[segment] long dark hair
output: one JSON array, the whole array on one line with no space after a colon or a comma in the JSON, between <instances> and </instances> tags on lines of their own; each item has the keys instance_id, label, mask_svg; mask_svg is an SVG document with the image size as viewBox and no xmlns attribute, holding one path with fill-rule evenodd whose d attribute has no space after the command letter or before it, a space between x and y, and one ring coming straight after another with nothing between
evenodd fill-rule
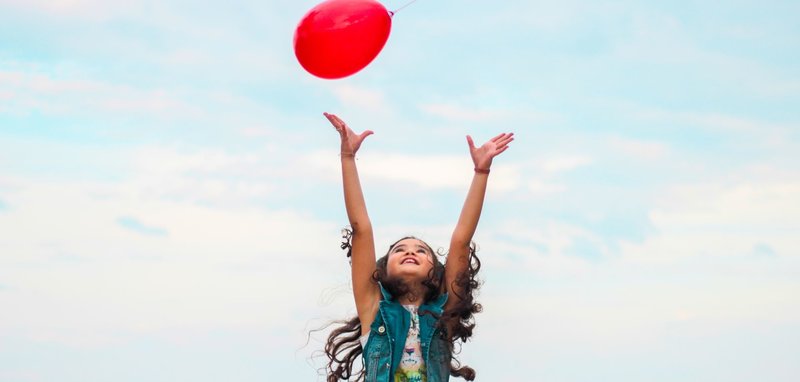
<instances>
[{"instance_id":1,"label":"long dark hair","mask_svg":"<svg viewBox=\"0 0 800 382\"><path fill-rule=\"evenodd\" d=\"M480 304L474 301L474 293L479 289L480 284L476 276L482 264L476 255L476 245L470 242L469 251L469 269L454 280L452 290L461 290L464 295L457 295L458 303L438 316L437 326L442 328L450 350L453 355L450 365L450 374L471 381L475 379L475 370L468 366L462 365L455 356L459 351L454 351L456 342L465 342L471 337L475 325L474 314L480 312L482 308ZM359 317L356 316L347 320L335 321L333 325L339 324L330 334L325 345L324 351L329 360L326 366L327 382L334 382L345 380L363 381L365 377L364 368L354 371L354 361L364 352L359 340L361 335L361 323ZM379 282L396 298L406 295L411 288L400 279L387 277L387 268L389 253L398 242L407 239L415 239L421 241L430 251L434 265L423 284L426 288L423 303L431 302L447 289L443 285L444 275L444 266L437 257L443 254L434 252L428 244L412 235L402 238L391 244L386 254L377 260L376 269L372 277L375 282ZM353 232L347 228L343 230L341 249L346 249L348 258L352 255L351 241Z\"/></svg>"}]
</instances>

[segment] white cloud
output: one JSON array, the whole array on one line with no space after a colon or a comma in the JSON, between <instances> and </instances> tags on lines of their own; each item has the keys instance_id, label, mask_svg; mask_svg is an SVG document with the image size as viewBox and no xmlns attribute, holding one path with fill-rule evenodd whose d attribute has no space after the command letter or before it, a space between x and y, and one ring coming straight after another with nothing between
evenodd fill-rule
<instances>
[{"instance_id":1,"label":"white cloud","mask_svg":"<svg viewBox=\"0 0 800 382\"><path fill-rule=\"evenodd\" d=\"M662 142L641 140L621 137L612 137L609 142L610 146L611 147L631 157L636 160L647 160L649 161L661 159L668 155L670 150L667 144Z\"/></svg>"},{"instance_id":2,"label":"white cloud","mask_svg":"<svg viewBox=\"0 0 800 382\"><path fill-rule=\"evenodd\" d=\"M182 152L178 147L142 147L133 153L135 169L138 173L150 174L154 173L161 174L168 174L192 172L210 173L210 172L234 174L259 163L263 159L254 154L230 154L222 150L207 149L203 150L195 150Z\"/></svg>"},{"instance_id":3,"label":"white cloud","mask_svg":"<svg viewBox=\"0 0 800 382\"><path fill-rule=\"evenodd\" d=\"M442 119L449 122L473 122L504 121L513 120L519 123L542 124L560 122L564 119L559 114L534 110L527 106L523 109L503 108L494 108L478 106L470 106L455 102L444 102L440 103L432 102L418 105L419 109L428 114Z\"/></svg>"},{"instance_id":4,"label":"white cloud","mask_svg":"<svg viewBox=\"0 0 800 382\"><path fill-rule=\"evenodd\" d=\"M558 3L536 2L510 2L508 7L500 7L501 11L483 15L493 23L504 26L513 25L517 28L534 30L538 32L551 33L564 32L578 25L586 18L597 17L601 14L608 14L610 10L616 8L611 4L600 7L594 4L580 1L563 1Z\"/></svg>"},{"instance_id":5,"label":"white cloud","mask_svg":"<svg viewBox=\"0 0 800 382\"><path fill-rule=\"evenodd\" d=\"M731 54L723 50L711 49L694 29L678 16L664 12L655 12L644 10L634 10L632 14L633 24L631 31L624 40L617 41L611 54L612 60L629 63L642 62L660 65L668 64L674 66L685 65L693 75L702 73L704 82L708 84L732 85L721 89L773 97L784 97L794 95L800 87L800 82L789 72L777 70L775 65L760 57L743 54ZM784 39L781 35L769 37L769 41Z\"/></svg>"},{"instance_id":6,"label":"white cloud","mask_svg":"<svg viewBox=\"0 0 800 382\"><path fill-rule=\"evenodd\" d=\"M0 105L0 113L8 113L14 115L25 115L35 112L61 116L82 115L99 113L116 115L157 116L169 118L181 115L198 118L206 114L202 109L182 100L180 96L163 89L142 89L130 86L82 78L72 78L39 71L32 65L20 70L0 70L0 87L5 88L4 93L10 96L10 101Z\"/></svg>"},{"instance_id":7,"label":"white cloud","mask_svg":"<svg viewBox=\"0 0 800 382\"><path fill-rule=\"evenodd\" d=\"M779 257L784 256L800 258L800 240L796 234L800 228L800 183L772 181L761 183L713 184L690 185L672 188L652 211L650 218L658 234L649 237L641 244L628 243L623 246L625 255L636 261L663 263L681 262L688 258L707 257L739 258L751 254L754 247L760 245L768 245Z\"/></svg>"},{"instance_id":8,"label":"white cloud","mask_svg":"<svg viewBox=\"0 0 800 382\"><path fill-rule=\"evenodd\" d=\"M458 121L470 121L474 122L494 120L509 116L509 112L506 111L477 108L470 108L454 104L434 103L420 105L420 108L427 113L447 120Z\"/></svg>"},{"instance_id":9,"label":"white cloud","mask_svg":"<svg viewBox=\"0 0 800 382\"><path fill-rule=\"evenodd\" d=\"M369 154L358 155L359 159L357 163L362 178L428 190L443 189L464 190L468 189L472 176L472 165L469 157L461 155L410 155L385 152L375 158ZM576 155L558 155L530 162L520 163L507 162L493 168L489 185L491 192L503 193L517 190L524 187L534 195L544 195L565 192L568 185L547 180L551 177L592 163L588 157ZM337 157L336 151L320 150L307 155L303 161L316 170L315 176L337 183L340 176L339 160L331 160ZM531 180L532 175L541 176Z\"/></svg>"},{"instance_id":10,"label":"white cloud","mask_svg":"<svg viewBox=\"0 0 800 382\"><path fill-rule=\"evenodd\" d=\"M528 188L531 193L535 195L544 195L555 194L563 192L567 190L567 186L563 184L549 183L539 180L531 180L528 184Z\"/></svg>"},{"instance_id":11,"label":"white cloud","mask_svg":"<svg viewBox=\"0 0 800 382\"><path fill-rule=\"evenodd\" d=\"M354 85L346 84L337 84L331 87L334 94L342 105L371 114L382 114L391 112L391 108L387 100L385 95L382 91Z\"/></svg>"},{"instance_id":12,"label":"white cloud","mask_svg":"<svg viewBox=\"0 0 800 382\"><path fill-rule=\"evenodd\" d=\"M296 328L304 325L289 317L299 310L317 315L322 308L307 302L327 287L348 281L347 261L338 247L340 222L326 222L287 206L277 209L264 208L263 199L270 196L286 173L302 177L302 170L271 167L273 152L235 154L220 150L161 146L99 154L108 162L130 157L129 167L112 181L90 181L62 178L3 176L0 180L3 201L11 207L0 214L0 280L5 287L0 296L0 302L16 313L0 317L1 334L11 332L37 342L55 342L79 348L117 346L136 334L168 332L172 329L206 331L217 327L247 331L253 328Z\"/></svg>"},{"instance_id":13,"label":"white cloud","mask_svg":"<svg viewBox=\"0 0 800 382\"><path fill-rule=\"evenodd\" d=\"M580 155L565 155L561 156L556 156L545 159L538 163L538 166L541 171L548 174L560 173L576 169L577 168L591 164L592 160L586 156Z\"/></svg>"},{"instance_id":14,"label":"white cloud","mask_svg":"<svg viewBox=\"0 0 800 382\"><path fill-rule=\"evenodd\" d=\"M289 285L304 284L304 290L321 290L338 277L325 277L331 269L340 268L343 275L347 273L346 261L338 255L337 225L292 211L269 211L251 208L215 208L187 202L131 197L138 193L128 188L142 186L123 182L117 185L79 182L51 182L19 180L20 189L4 194L16 208L0 215L0 231L11 234L0 236L0 277L12 289L3 291L2 302L16 313L0 317L0 328L34 335L41 339L63 340L78 345L104 344L115 331L149 331L175 327L204 328L287 324L296 294L278 293ZM119 226L118 219L132 214L149 225L168 231L168 235L143 236Z\"/></svg>"},{"instance_id":15,"label":"white cloud","mask_svg":"<svg viewBox=\"0 0 800 382\"><path fill-rule=\"evenodd\" d=\"M283 179L282 171L269 164L274 163L269 157L275 153L266 148L259 154L249 153L233 153L218 149L183 148L174 146L150 146L127 151L123 153L128 162L126 170L132 172L126 177L124 188L113 185L97 184L92 191L92 195L100 198L124 196L131 199L180 201L190 203L199 203L221 207L245 206L258 201L264 201L277 194L288 190L281 187L276 179Z\"/></svg>"},{"instance_id":16,"label":"white cloud","mask_svg":"<svg viewBox=\"0 0 800 382\"><path fill-rule=\"evenodd\" d=\"M4 0L3 5L22 10L40 12L51 16L69 18L74 18L79 20L96 21L105 21L117 16L124 15L143 10L146 3L141 1L119 0Z\"/></svg>"},{"instance_id":17,"label":"white cloud","mask_svg":"<svg viewBox=\"0 0 800 382\"><path fill-rule=\"evenodd\" d=\"M424 189L453 189L464 190L468 189L472 176L472 165L470 157L450 155L411 155L391 153L383 153L375 157L361 155L357 156L364 159L357 162L361 176L401 185ZM518 166L512 163L505 163L492 169L490 186L492 190L500 192L510 191L519 187L522 175ZM339 162L330 160L338 155L333 151L317 151L307 157L306 162L319 169L321 174L326 174L329 179L338 179L340 172Z\"/></svg>"},{"instance_id":18,"label":"white cloud","mask_svg":"<svg viewBox=\"0 0 800 382\"><path fill-rule=\"evenodd\" d=\"M45 379L40 372L34 370L22 369L13 369L9 370L0 370L0 380L17 381L41 381L45 380Z\"/></svg>"},{"instance_id":19,"label":"white cloud","mask_svg":"<svg viewBox=\"0 0 800 382\"><path fill-rule=\"evenodd\" d=\"M253 138L274 137L278 135L279 131L275 129L268 126L260 125L253 125L249 126L246 126L239 129L239 133L246 137Z\"/></svg>"},{"instance_id":20,"label":"white cloud","mask_svg":"<svg viewBox=\"0 0 800 382\"><path fill-rule=\"evenodd\" d=\"M481 237L486 237L482 245L493 248L493 252L506 254L506 259L493 259L488 261L501 261L498 265L508 269L524 269L537 275L547 277L580 274L591 270L590 262L597 259L592 259L593 254L581 253L586 248L576 248L576 243L583 241L591 243L597 251L609 256L610 252L606 247L601 236L584 228L565 222L543 219L526 219L522 216L512 220L506 220L498 224L482 229Z\"/></svg>"},{"instance_id":21,"label":"white cloud","mask_svg":"<svg viewBox=\"0 0 800 382\"><path fill-rule=\"evenodd\" d=\"M800 228L800 185L795 181L772 180L761 183L710 183L670 188L658 201L651 216L654 229L639 243L621 241L619 248L605 246L603 236L567 223L520 220L480 229L481 243L487 250L483 257L485 283L479 299L485 310L478 316L477 341L489 348L524 348L531 343L542 343L541 351L532 350L519 358L543 358L549 362L560 362L555 353L583 350L575 356L584 356L626 353L631 350L659 353L669 343L681 349L681 341L688 339L712 346L724 346L725 340L749 332L751 337L765 327L796 324L800 317L796 296L800 288L796 275L800 267L800 240L796 234ZM573 243L587 239L605 255L602 261L592 262L573 256ZM749 356L759 351L741 347L730 350L736 356ZM753 253L754 248L774 250L775 255L761 256ZM683 339L675 343L676 334Z\"/></svg>"},{"instance_id":22,"label":"white cloud","mask_svg":"<svg viewBox=\"0 0 800 382\"><path fill-rule=\"evenodd\" d=\"M794 129L790 126L745 118L732 115L711 112L707 113L671 111L661 109L653 108L638 107L632 114L636 118L648 120L671 121L677 123L704 128L713 131L737 133L755 133L757 132L775 134L784 134Z\"/></svg>"}]
</instances>

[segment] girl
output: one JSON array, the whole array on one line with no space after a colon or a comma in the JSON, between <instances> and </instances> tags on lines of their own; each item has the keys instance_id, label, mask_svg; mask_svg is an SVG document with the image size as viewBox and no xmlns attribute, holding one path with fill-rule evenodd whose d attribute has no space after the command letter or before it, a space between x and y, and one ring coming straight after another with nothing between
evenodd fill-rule
<instances>
[{"instance_id":1,"label":"girl","mask_svg":"<svg viewBox=\"0 0 800 382\"><path fill-rule=\"evenodd\" d=\"M346 230L344 248L348 248L348 255L351 259L351 275L357 315L330 333L325 349L329 362L327 366L328 382L347 380L352 376L358 381L373 382L448 382L450 374L474 381L475 370L460 364L453 356L454 343L459 340L463 342L471 337L474 326L473 315L482 309L472 298L477 286L476 275L480 267L472 240L482 208L490 168L493 158L506 150L513 139L513 133L499 135L477 148L469 135L467 140L474 165L474 176L462 211L451 239L446 264L441 264L430 246L417 238L405 237L390 245L388 252L377 261L372 229L358 177L355 156L365 138L374 133L368 130L356 135L343 121L333 114L323 113L340 134L342 175L346 210L352 230ZM353 374L353 362L362 353L364 369Z\"/></svg>"}]
</instances>

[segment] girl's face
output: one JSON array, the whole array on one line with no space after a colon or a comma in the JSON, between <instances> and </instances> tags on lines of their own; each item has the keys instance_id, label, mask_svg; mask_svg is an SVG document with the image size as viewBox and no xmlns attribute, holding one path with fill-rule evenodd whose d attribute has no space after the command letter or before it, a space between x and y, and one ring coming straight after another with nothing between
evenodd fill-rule
<instances>
[{"instance_id":1,"label":"girl's face","mask_svg":"<svg viewBox=\"0 0 800 382\"><path fill-rule=\"evenodd\" d=\"M434 266L433 259L434 255L425 243L416 239L404 239L395 244L391 249L389 253L387 265L387 276L392 277L399 277L408 281L422 281L426 279Z\"/></svg>"}]
</instances>

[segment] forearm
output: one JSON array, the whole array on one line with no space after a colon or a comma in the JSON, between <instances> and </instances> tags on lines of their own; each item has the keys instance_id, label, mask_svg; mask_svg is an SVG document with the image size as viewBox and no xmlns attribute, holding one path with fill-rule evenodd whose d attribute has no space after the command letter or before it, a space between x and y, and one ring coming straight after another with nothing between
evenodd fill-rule
<instances>
[{"instance_id":1,"label":"forearm","mask_svg":"<svg viewBox=\"0 0 800 382\"><path fill-rule=\"evenodd\" d=\"M475 172L457 224L451 239L451 245L468 246L476 230L481 213L485 197L488 178L488 174L484 174Z\"/></svg>"},{"instance_id":2,"label":"forearm","mask_svg":"<svg viewBox=\"0 0 800 382\"><path fill-rule=\"evenodd\" d=\"M341 159L345 204L349 222L355 234L371 229L371 224L369 219L354 157L343 155Z\"/></svg>"}]
</instances>

